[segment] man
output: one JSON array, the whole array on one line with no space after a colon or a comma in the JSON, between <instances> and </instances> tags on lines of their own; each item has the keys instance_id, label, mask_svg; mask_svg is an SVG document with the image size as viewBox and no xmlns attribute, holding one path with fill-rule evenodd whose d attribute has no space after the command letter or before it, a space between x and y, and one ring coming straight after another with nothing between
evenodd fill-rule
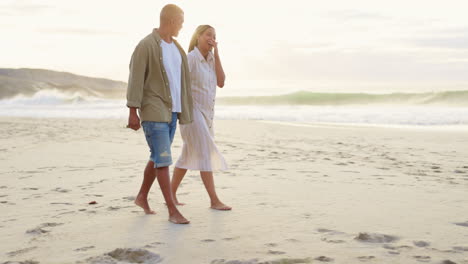
<instances>
[{"instance_id":1,"label":"man","mask_svg":"<svg viewBox=\"0 0 468 264\"><path fill-rule=\"evenodd\" d=\"M153 30L154 31L138 43L132 56L130 64L130 72L127 93L127 105L129 109L128 127L134 130L140 129L140 121L151 152L150 158L144 171L144 178L139 192L134 203L142 208L146 214L156 214L150 208L147 197L155 178L157 178L169 212L169 221L178 224L185 224L189 223L178 210L173 200L170 184L169 167L172 163L171 151L170 147L175 133L178 118L180 124L192 123L192 101L189 72L186 55L182 48L173 37L177 37L184 21L184 14L181 8L175 5L169 4L162 9L160 15L160 27Z\"/></svg>"}]
</instances>

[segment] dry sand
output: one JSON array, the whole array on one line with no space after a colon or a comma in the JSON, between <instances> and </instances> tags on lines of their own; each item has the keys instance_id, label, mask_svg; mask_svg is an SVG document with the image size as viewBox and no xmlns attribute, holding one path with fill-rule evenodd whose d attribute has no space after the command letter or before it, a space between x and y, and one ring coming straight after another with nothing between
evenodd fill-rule
<instances>
[{"instance_id":1,"label":"dry sand","mask_svg":"<svg viewBox=\"0 0 468 264\"><path fill-rule=\"evenodd\" d=\"M167 221L168 215L156 181L150 196L150 204L157 214L146 215L132 203L141 183L142 172L149 154L142 131L134 132L125 128L125 120L84 120L0 118L0 263L15 261L22 263L238 263L468 263L468 130L353 127L349 126L311 125L300 126L252 121L216 121L217 144L231 166L229 171L214 174L217 190L223 202L234 207L231 212L209 210L209 201L198 172L190 172L183 182L177 197L188 205L178 207L190 221L190 225L175 225ZM173 157L177 158L181 149L181 140L178 131L173 146Z\"/></svg>"}]
</instances>

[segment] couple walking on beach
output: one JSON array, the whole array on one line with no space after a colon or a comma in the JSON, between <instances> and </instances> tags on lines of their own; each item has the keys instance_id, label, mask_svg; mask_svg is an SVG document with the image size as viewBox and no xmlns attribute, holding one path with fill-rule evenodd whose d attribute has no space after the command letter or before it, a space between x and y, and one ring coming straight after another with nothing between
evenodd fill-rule
<instances>
[{"instance_id":1,"label":"couple walking on beach","mask_svg":"<svg viewBox=\"0 0 468 264\"><path fill-rule=\"evenodd\" d=\"M213 176L213 170L227 170L227 164L214 143L213 119L216 90L216 86L224 87L225 75L220 60L214 27L202 25L197 28L191 39L187 55L175 39L182 27L184 20L184 12L180 7L170 4L163 7L160 14L160 26L139 42L132 55L130 63L130 70L127 93L127 106L129 110L128 127L136 131L142 126L151 154L145 169L143 181L139 192L135 200L136 205L142 207L146 214L154 214L148 203L147 197L153 182L157 178L169 212L169 221L178 224L186 224L190 222L178 211L177 205L181 205L176 196L177 190L188 169L199 171L211 201L211 208L218 210L230 210L231 208L221 202L216 193ZM177 118L179 121L181 134L183 141L183 151L175 165L172 180L169 175L169 167L172 163L171 146L177 126Z\"/></svg>"}]
</instances>

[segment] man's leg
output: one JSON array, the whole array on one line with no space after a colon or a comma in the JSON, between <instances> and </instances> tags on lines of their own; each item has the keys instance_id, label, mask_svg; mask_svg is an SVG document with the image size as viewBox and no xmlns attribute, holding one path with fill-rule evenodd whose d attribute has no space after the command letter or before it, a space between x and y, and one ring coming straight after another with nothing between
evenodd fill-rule
<instances>
[{"instance_id":1,"label":"man's leg","mask_svg":"<svg viewBox=\"0 0 468 264\"><path fill-rule=\"evenodd\" d=\"M144 210L146 214L156 214L156 212L152 210L151 209L148 203L148 194L153 184L154 180L156 177L156 170L154 170L154 162L150 161L147 162L146 166L145 171L143 175L143 181L140 188L140 191L137 196L135 200L135 204L139 206Z\"/></svg>"},{"instance_id":2,"label":"man's leg","mask_svg":"<svg viewBox=\"0 0 468 264\"><path fill-rule=\"evenodd\" d=\"M161 167L155 169L160 187L168 208L169 216L169 221L178 224L187 224L190 222L184 218L177 208L174 202L172 193L171 188L169 173L169 169L166 165L166 167Z\"/></svg>"},{"instance_id":3,"label":"man's leg","mask_svg":"<svg viewBox=\"0 0 468 264\"><path fill-rule=\"evenodd\" d=\"M177 190L187 171L187 169L184 169L175 167L173 173L173 175L171 183L171 188L173 196L174 201L176 205L186 205L183 203L181 203L178 201L176 193L177 193Z\"/></svg>"}]
</instances>

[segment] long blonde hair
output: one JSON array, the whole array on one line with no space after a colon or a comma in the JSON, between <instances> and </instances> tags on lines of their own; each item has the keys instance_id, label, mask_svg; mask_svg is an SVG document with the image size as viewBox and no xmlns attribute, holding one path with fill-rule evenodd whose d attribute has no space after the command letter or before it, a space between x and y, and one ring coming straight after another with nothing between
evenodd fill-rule
<instances>
[{"instance_id":1,"label":"long blonde hair","mask_svg":"<svg viewBox=\"0 0 468 264\"><path fill-rule=\"evenodd\" d=\"M212 26L208 25L201 25L197 27L193 35L192 36L191 40L189 45L188 52L192 51L194 48L194 47L198 45L198 40L199 36L203 34L206 30L211 28L214 29Z\"/></svg>"}]
</instances>

